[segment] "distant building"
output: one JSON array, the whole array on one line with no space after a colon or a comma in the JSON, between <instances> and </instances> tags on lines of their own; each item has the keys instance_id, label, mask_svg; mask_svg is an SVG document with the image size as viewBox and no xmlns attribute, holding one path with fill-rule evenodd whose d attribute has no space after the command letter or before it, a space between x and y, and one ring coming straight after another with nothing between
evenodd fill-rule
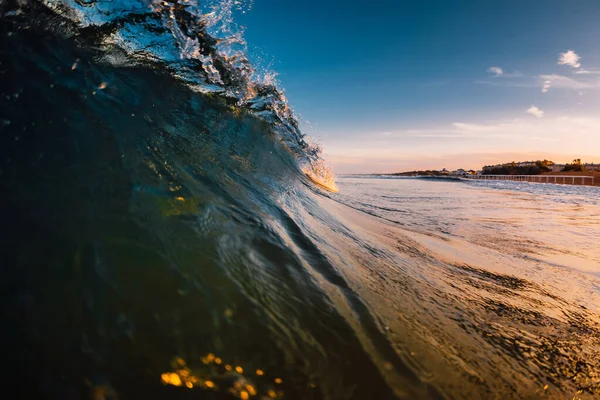
<instances>
[{"instance_id":1,"label":"distant building","mask_svg":"<svg viewBox=\"0 0 600 400\"><path fill-rule=\"evenodd\" d=\"M524 162L520 162L516 163L516 166L519 167L530 167L535 166L537 165L535 161L526 161ZM506 163L505 165L507 165Z\"/></svg>"},{"instance_id":2,"label":"distant building","mask_svg":"<svg viewBox=\"0 0 600 400\"><path fill-rule=\"evenodd\" d=\"M463 169L459 169L457 170L452 172L452 175L458 176L462 176L466 175L466 171Z\"/></svg>"}]
</instances>

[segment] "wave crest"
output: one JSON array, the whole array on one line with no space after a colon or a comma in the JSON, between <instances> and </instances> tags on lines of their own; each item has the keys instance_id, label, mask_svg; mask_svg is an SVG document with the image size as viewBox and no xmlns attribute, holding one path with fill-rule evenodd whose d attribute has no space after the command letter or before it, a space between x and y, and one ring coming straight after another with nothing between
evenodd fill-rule
<instances>
[{"instance_id":1,"label":"wave crest","mask_svg":"<svg viewBox=\"0 0 600 400\"><path fill-rule=\"evenodd\" d=\"M278 86L275 73L255 67L249 59L243 29L234 22L234 11L251 7L252 3L238 0L213 0L206 2L183 0L126 0L118 2L103 2L92 0L41 0L45 6L76 24L82 33L92 31L96 42L108 52L116 48L126 53L127 57L134 61L149 62L165 68L196 91L218 95L233 106L247 111L268 122L281 139L297 157L300 169L314 181L330 190L336 190L334 174L321 157L321 150L300 131L297 119L283 91Z\"/></svg>"}]
</instances>

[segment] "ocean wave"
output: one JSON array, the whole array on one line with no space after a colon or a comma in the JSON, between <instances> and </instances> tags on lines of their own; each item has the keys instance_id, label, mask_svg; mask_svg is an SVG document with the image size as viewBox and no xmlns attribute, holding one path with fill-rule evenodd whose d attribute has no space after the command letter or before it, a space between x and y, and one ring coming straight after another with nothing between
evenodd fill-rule
<instances>
[{"instance_id":1,"label":"ocean wave","mask_svg":"<svg viewBox=\"0 0 600 400\"><path fill-rule=\"evenodd\" d=\"M536 195L478 188L476 184L413 179L340 179L341 193L320 190L319 149L296 129L295 120L275 106L281 92L273 86L261 93L251 74L223 66L224 38L232 38L228 62L240 45L227 29L219 35L227 15L185 7L186 2L81 2L0 1L3 29L0 35L0 202L2 262L0 296L3 319L0 341L6 372L0 379L7 393L13 389L24 398L185 399L193 398L254 399L538 398L595 398L600 391L597 243L598 207L557 207L550 195L533 211ZM185 57L203 46L207 41L211 58ZM547 218L549 207L565 218ZM557 228L543 232L540 227L548 222ZM205 29L194 39L189 29Z\"/></svg>"},{"instance_id":2,"label":"ocean wave","mask_svg":"<svg viewBox=\"0 0 600 400\"><path fill-rule=\"evenodd\" d=\"M83 45L103 49L102 61L123 64L124 57L130 63L143 63L168 72L196 91L221 97L232 107L247 112L270 123L272 129L296 156L300 168L310 179L326 189L336 191L335 176L323 158L321 148L300 131L297 119L283 91L278 86L275 73L255 66L249 59L243 31L234 21L234 10L248 5L239 0L208 1L204 2L184 0L135 0L113 1L77 0L41 0L41 4L72 23L71 29L66 29L63 23L54 22L55 27L70 35L80 36ZM4 15L32 12L38 2L26 1L4 6Z\"/></svg>"}]
</instances>

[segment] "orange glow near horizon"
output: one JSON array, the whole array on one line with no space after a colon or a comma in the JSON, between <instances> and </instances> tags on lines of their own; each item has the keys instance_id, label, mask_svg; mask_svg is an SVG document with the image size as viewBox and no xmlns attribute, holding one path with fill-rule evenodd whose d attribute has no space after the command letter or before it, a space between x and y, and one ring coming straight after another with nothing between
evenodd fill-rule
<instances>
[{"instance_id":1,"label":"orange glow near horizon","mask_svg":"<svg viewBox=\"0 0 600 400\"><path fill-rule=\"evenodd\" d=\"M452 171L460 168L477 170L486 165L492 165L512 162L548 159L557 163L569 163L578 158L585 162L600 163L600 156L562 153L524 152L473 153L447 154L438 155L432 154L422 156L416 155L405 155L373 154L369 151L365 151L364 155L356 155L348 156L337 154L324 154L327 159L331 164L336 175L346 174L392 173L419 170L440 170L444 168Z\"/></svg>"}]
</instances>

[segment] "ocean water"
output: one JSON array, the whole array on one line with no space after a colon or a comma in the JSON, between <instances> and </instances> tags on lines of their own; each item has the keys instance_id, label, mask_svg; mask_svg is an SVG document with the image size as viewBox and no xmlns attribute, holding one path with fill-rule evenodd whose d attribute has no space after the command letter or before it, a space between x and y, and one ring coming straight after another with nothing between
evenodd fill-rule
<instances>
[{"instance_id":1,"label":"ocean water","mask_svg":"<svg viewBox=\"0 0 600 400\"><path fill-rule=\"evenodd\" d=\"M346 176L338 179L340 193L331 196L337 204L321 203L360 241L362 249L349 251L354 267L342 270L352 286L367 303L397 353L423 377L450 398L593 398L598 396L600 303L600 192L597 188L511 182L455 181L428 179L388 179ZM345 239L331 247L347 249L354 247Z\"/></svg>"},{"instance_id":2,"label":"ocean water","mask_svg":"<svg viewBox=\"0 0 600 400\"><path fill-rule=\"evenodd\" d=\"M14 398L85 399L282 399L593 398L600 395L600 199L598 188L503 182L476 182L338 177L337 185L314 143L300 132L292 110L274 80L247 61L244 41L231 18L240 1L6 1L1 1L0 70L1 305L2 388Z\"/></svg>"}]
</instances>

